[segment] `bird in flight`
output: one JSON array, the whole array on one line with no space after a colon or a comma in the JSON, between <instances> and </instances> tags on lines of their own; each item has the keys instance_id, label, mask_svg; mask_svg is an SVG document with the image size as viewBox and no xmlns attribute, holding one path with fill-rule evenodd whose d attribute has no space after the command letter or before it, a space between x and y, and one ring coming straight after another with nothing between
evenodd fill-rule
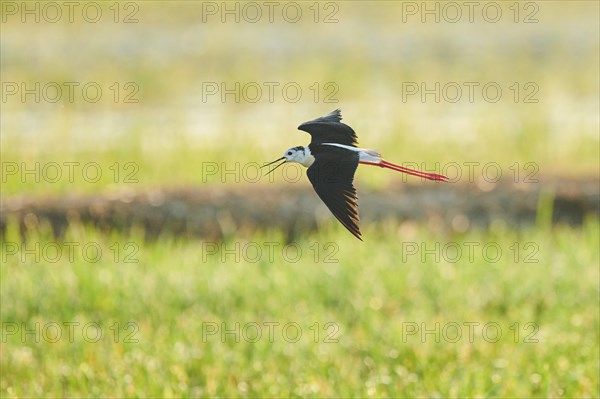
<instances>
[{"instance_id":1,"label":"bird in flight","mask_svg":"<svg viewBox=\"0 0 600 399\"><path fill-rule=\"evenodd\" d=\"M376 150L359 148L356 134L351 127L341 122L341 110L337 109L329 114L301 124L298 129L311 134L311 143L307 146L297 146L288 149L281 158L263 165L263 167L282 161L270 170L268 174L287 162L295 162L307 167L307 175L316 193L342 225L362 241L359 225L358 202L356 191L353 185L354 174L359 164L372 165L397 171L434 181L448 181L448 177L438 174L428 173L408 168L383 160L380 153Z\"/></svg>"}]
</instances>

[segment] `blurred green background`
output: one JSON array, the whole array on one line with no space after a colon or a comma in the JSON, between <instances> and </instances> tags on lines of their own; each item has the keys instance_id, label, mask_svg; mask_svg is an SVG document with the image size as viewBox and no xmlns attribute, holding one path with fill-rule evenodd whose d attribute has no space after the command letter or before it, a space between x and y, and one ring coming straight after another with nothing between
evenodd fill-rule
<instances>
[{"instance_id":1,"label":"blurred green background","mask_svg":"<svg viewBox=\"0 0 600 399\"><path fill-rule=\"evenodd\" d=\"M452 184L470 185L482 179L481 166L496 161L504 177L523 183L531 163L541 186L551 177L599 179L599 4L591 1L513 2L408 2L376 1L306 2L76 2L72 9L61 3L3 1L1 33L1 118L2 199L69 195L76 193L105 194L159 187L187 187L213 190L290 184L279 175L272 181L254 181L221 173L227 168L275 159L288 147L308 144L309 137L296 126L339 107L365 147L378 149L392 162L413 162L439 172L451 162L465 167ZM427 225L390 223L362 227L367 240L359 245L332 218L323 229L296 242L303 254L296 263L279 253L254 261L211 251L256 243L264 252L269 241L284 247L284 238L277 230L250 237L241 232L222 244L168 236L146 243L137 232L104 234L74 223L65 241L97 244L105 255L94 263L77 251L73 260L63 256L55 263L22 254L25 249L55 243L46 225L30 231L28 244L21 243L13 223L2 245L2 397L288 396L461 397L598 397L598 220L592 217L580 227L551 226L541 217L538 224L518 231L497 227L457 233L431 231ZM472 260L464 256L457 263L429 256L404 258L406 241L434 246L496 243L504 253L495 263L478 251ZM22 323L32 329L54 322L101 323L105 337L92 344L79 335L50 342L41 330L22 339ZM203 335L209 323L264 326L259 342ZM383 190L399 176L373 168L360 169L355 180L359 189ZM265 322L298 323L304 335L296 344L277 335L272 343L266 337ZM464 335L456 344L440 333L406 336L411 322L430 329L458 322ZM503 331L498 342L489 342L478 332L470 343L464 323L498 323ZM335 343L313 338L315 322L323 335L326 322L337 328ZM113 337L115 322L123 335L127 322L134 322L136 342ZM79 172L94 161L103 175L90 183ZM55 180L40 171L49 164L58 163L64 176ZM469 162L478 164L474 181L466 175ZM73 180L67 179L65 161L75 164ZM217 162L219 173L206 175L206 164ZM525 342L523 337L535 329L536 342ZM501 88L501 94L481 90L488 85ZM437 88L439 99L420 90ZM22 173L39 165L39 175ZM294 184L310 186L305 178Z\"/></svg>"},{"instance_id":2,"label":"blurred green background","mask_svg":"<svg viewBox=\"0 0 600 399\"><path fill-rule=\"evenodd\" d=\"M493 8L475 7L470 24L468 7L461 4L461 23L444 22L453 17L452 9L434 1L426 7L440 9L439 24L419 3L417 15L409 14L411 2L380 2L300 3L301 19L295 23L285 21L295 14L282 3L273 10L273 23L269 23L268 7L261 5L262 19L256 23L246 22L254 14L241 3L230 3L230 10L238 6L240 23L219 2L216 16L209 13L211 2L119 3L118 23L114 23L115 5L101 3L102 16L96 24L83 20L83 5L73 11L74 23L68 23L67 9L58 23L44 23L42 6L39 24L29 15L3 15L2 38L2 80L20 85L17 94L4 93L2 125L2 156L4 161L97 161L106 169L116 161L138 163L140 184L201 184L200 162L216 160L246 162L272 160L290 146L307 144L309 136L295 129L300 123L341 107L344 118L358 133L361 145L381 149L390 161L427 163L432 169L436 162L499 162L506 174L513 163L536 162L541 174L597 174L598 112L598 46L597 5L592 2L509 3L501 5L502 16L496 24L485 21L493 16ZM111 182L71 187L59 183L39 185L27 178L25 185L18 179L7 179L6 192L61 192L77 190L100 191ZM38 103L33 95L22 96L21 83L28 89L54 81L64 90L56 104L43 99L56 97L51 86ZM456 103L445 100L441 88L454 81L463 91ZM503 90L495 104L484 98L483 85L495 83ZM365 170L365 184L396 176ZM422 102L420 84L431 90L439 82L440 102L428 94ZM222 101L221 83L230 90L239 84L239 103L231 93ZM102 91L96 103L93 86L86 100L83 86L95 82ZM294 83L303 91L297 97L291 87L286 101L283 86ZM417 83L420 92L410 96L403 88ZM66 82L78 83L70 102ZM219 85L219 93L211 95L202 85ZM263 91L255 103L243 100L255 98L255 84ZM270 103L268 83L277 84ZM447 100L456 97L453 87L447 87ZM467 81L475 84L471 103ZM515 21L538 19L533 24ZM245 97L241 88L249 83ZM222 183L219 177L208 182ZM139 22L123 23L134 18Z\"/></svg>"}]
</instances>

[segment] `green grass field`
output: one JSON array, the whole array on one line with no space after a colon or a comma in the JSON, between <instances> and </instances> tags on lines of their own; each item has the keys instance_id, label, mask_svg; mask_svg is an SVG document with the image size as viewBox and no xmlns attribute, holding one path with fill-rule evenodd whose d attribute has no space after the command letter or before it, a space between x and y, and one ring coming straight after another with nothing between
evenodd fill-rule
<instances>
[{"instance_id":1,"label":"green grass field","mask_svg":"<svg viewBox=\"0 0 600 399\"><path fill-rule=\"evenodd\" d=\"M275 233L213 243L168 238L152 243L118 235L106 237L88 228L71 229L64 241L82 243L73 250L73 260L65 246L58 257L52 240L42 235L33 240L41 245L39 262L23 248L4 248L2 267L3 372L2 391L6 397L188 397L192 396L253 397L264 396L343 397L594 397L598 391L598 222L592 219L581 230L558 226L549 231L536 227L518 233L511 231L472 232L461 236L434 234L419 226L400 230L387 226L381 233L367 227L367 241L361 245L338 228L283 246Z\"/></svg>"},{"instance_id":2,"label":"green grass field","mask_svg":"<svg viewBox=\"0 0 600 399\"><path fill-rule=\"evenodd\" d=\"M489 229L452 233L433 225L394 221L361 225L365 241L361 244L330 217L317 232L289 244L280 230L250 235L238 230L221 243L165 234L155 241L145 241L141 230L106 234L74 222L61 242L55 242L47 225L27 216L28 240L22 244L15 220L9 217L8 231L0 245L0 316L2 324L0 396L4 398L145 397L552 397L577 398L600 397L599 220L590 216L581 227L550 224L552 208L542 198L536 225L510 230L502 220L493 221ZM2 2L0 179L2 199L58 197L74 194L109 195L172 187L225 190L288 183L278 174L273 180L245 178L242 168L278 158L288 147L308 144L309 136L295 129L301 123L339 107L365 147L380 149L390 162L421 162L431 172L452 164L460 165L462 177L451 184L482 187L482 166L495 162L505 179L526 185L529 172L546 192L554 176L599 179L599 3L590 1L499 2L503 18L490 24L477 5L474 23L425 20L405 9L425 2L299 2L304 18L292 23L282 18L278 7L274 22L221 21L220 15L203 14L205 6L220 6L223 2L138 2L101 2L102 20L90 24L77 10L73 22L35 22L33 14L21 15L20 6L55 8L36 2ZM256 103L239 93L206 96L205 87L265 86L269 82L279 85L272 102L265 93ZM381 190L398 181L398 175L371 168L356 173L357 189ZM422 85L465 89L456 103L453 91L410 95L404 90ZM293 102L278 89L292 83L302 88L302 97ZM479 90L488 83L501 88L502 97L492 102ZM66 95L54 102L55 88L77 83L72 102ZM103 96L93 102L79 89L88 83L101 88ZM478 84L472 102L465 93L469 84ZM475 176L468 176L468 165L477 164ZM431 7L445 7L443 2L426 2Z\"/></svg>"}]
</instances>

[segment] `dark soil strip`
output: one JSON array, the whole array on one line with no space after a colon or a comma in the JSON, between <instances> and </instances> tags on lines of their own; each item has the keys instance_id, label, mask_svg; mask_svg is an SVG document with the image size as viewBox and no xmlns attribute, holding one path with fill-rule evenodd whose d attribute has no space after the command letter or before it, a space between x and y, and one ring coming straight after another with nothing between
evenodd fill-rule
<instances>
[{"instance_id":1,"label":"dark soil strip","mask_svg":"<svg viewBox=\"0 0 600 399\"><path fill-rule=\"evenodd\" d=\"M17 222L23 239L27 236L27 230L37 228L40 223L49 223L57 240L62 237L69 223L76 222L92 225L103 231L119 230L126 233L132 228L142 228L147 239L157 239L161 233L201 237L214 240L233 235L249 236L257 230L280 229L286 233L289 240L317 228L320 223L337 223L309 186L301 187L284 185L259 187L249 187L166 189L159 188L133 192L123 192L92 196L72 195L56 198L27 197L23 196L3 198L0 209L0 235L4 240L8 222ZM383 192L370 192L359 188L361 225L383 220L426 222L431 228L464 231L474 227L487 228L495 221L517 228L535 223L540 216L538 210L554 223L581 224L586 216L599 217L600 192L598 179L555 179L541 183L504 182L493 184L482 182L470 184L432 183L396 185Z\"/></svg>"}]
</instances>

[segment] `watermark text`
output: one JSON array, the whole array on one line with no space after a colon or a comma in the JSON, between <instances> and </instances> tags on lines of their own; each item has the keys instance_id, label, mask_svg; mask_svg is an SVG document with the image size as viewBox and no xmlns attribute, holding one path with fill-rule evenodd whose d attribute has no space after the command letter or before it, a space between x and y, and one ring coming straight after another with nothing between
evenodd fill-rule
<instances>
[{"instance_id":1,"label":"watermark text","mask_svg":"<svg viewBox=\"0 0 600 399\"><path fill-rule=\"evenodd\" d=\"M247 322L243 323L237 322L223 322L219 323L215 322L202 322L202 342L233 342L237 343L242 342L252 343L263 342L273 343L278 341L290 343L296 343L304 339L316 343L339 343L340 326L334 322L327 322L323 323L315 322L309 326L304 326L299 323L292 321L283 323L272 321L264 321L260 322Z\"/></svg>"},{"instance_id":2,"label":"watermark text","mask_svg":"<svg viewBox=\"0 0 600 399\"><path fill-rule=\"evenodd\" d=\"M295 263L305 258L315 263L340 263L336 256L339 251L339 245L334 242L329 242L323 243L315 242L311 243L307 246L299 244L295 242L284 244L280 242L234 242L230 243L220 242L205 242L201 243L202 261L204 263L211 259L218 259L221 263L231 262L238 263L242 262L251 263L267 262L270 263L282 261L288 263Z\"/></svg>"},{"instance_id":3,"label":"watermark text","mask_svg":"<svg viewBox=\"0 0 600 399\"><path fill-rule=\"evenodd\" d=\"M64 342L73 343L79 341L90 343L95 343L108 339L115 343L139 343L139 339L137 335L139 331L138 323L130 321L125 323L113 322L106 326L99 322L92 322L82 323L74 321L63 322L51 321L48 322L2 322L2 343L12 342L17 341L24 344L29 343L53 343Z\"/></svg>"}]
</instances>

